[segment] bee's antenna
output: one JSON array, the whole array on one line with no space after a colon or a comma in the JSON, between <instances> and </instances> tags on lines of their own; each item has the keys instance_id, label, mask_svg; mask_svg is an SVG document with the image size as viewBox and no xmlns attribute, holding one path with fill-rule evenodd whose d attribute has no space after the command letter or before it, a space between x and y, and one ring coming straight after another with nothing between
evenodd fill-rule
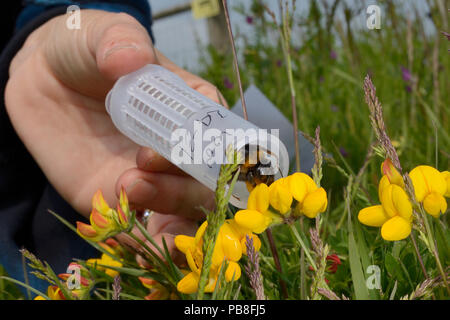
<instances>
[{"instance_id":1,"label":"bee's antenna","mask_svg":"<svg viewBox=\"0 0 450 320\"><path fill-rule=\"evenodd\" d=\"M284 177L282 172L281 171L280 167L278 167L278 171L279 171L281 177L283 178Z\"/></svg>"}]
</instances>

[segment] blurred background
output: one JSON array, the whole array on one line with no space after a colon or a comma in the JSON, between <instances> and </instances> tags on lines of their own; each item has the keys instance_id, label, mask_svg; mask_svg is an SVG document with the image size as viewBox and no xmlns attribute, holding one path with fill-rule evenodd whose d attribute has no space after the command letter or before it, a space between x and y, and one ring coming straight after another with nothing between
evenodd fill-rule
<instances>
[{"instance_id":1,"label":"blurred background","mask_svg":"<svg viewBox=\"0 0 450 320\"><path fill-rule=\"evenodd\" d=\"M293 14L290 50L300 130L311 135L317 126L321 125L324 148L344 167L356 172L361 166L373 138L362 88L363 79L367 74L371 75L384 108L384 115L388 130L397 147L405 167L420 163L448 168L450 164L449 105L449 42L443 31L449 32L449 1L441 0L288 0L288 8ZM238 100L239 96L221 0L176 0L170 1L150 0L153 12L156 47L178 64L210 81L220 89L231 106ZM285 59L282 52L279 32L268 10L276 15L276 23L280 24L279 0L228 0L230 17L237 48L244 89L253 83L292 121L292 113ZM366 22L370 15L366 12L370 5L377 5L380 10L380 29L369 29ZM343 176L332 170L328 182L335 188L342 189ZM373 164L371 172L378 173L377 164Z\"/></svg>"},{"instance_id":2,"label":"blurred background","mask_svg":"<svg viewBox=\"0 0 450 320\"><path fill-rule=\"evenodd\" d=\"M154 22L153 27L157 47L176 63L192 71L199 71L203 69L199 59L205 55L204 50L208 45L212 45L219 49L227 48L229 43L222 7L221 0L202 0L197 2L206 8L200 17L195 17L195 7L192 11L190 0L149 0L153 13ZM253 2L252 0L229 0L230 18L235 36L244 35L249 40L254 40L257 35L254 29L251 8L258 2L263 3L279 17L278 0L269 0ZM367 13L364 9L373 4L384 4L388 1L364 0L339 1L335 14L336 18L344 18L346 7L356 9L351 24L352 28L366 28ZM430 12L430 7L426 0L397 0L391 2L404 14L412 18L417 14L422 18L426 17ZM295 14L300 17L308 14L311 9L311 5L318 6L320 10L333 7L335 1L331 0L302 0L296 2ZM429 34L435 32L434 24L428 19L423 19L425 31ZM220 12L214 11L217 6ZM209 18L209 14L214 15ZM294 37L294 41L299 39Z\"/></svg>"}]
</instances>

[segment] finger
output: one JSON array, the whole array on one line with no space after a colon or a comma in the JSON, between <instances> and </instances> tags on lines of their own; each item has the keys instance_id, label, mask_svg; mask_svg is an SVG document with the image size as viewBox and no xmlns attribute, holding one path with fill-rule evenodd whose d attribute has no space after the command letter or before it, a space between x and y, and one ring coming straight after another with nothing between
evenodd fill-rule
<instances>
[{"instance_id":1,"label":"finger","mask_svg":"<svg viewBox=\"0 0 450 320\"><path fill-rule=\"evenodd\" d=\"M114 13L97 10L82 10L83 20L81 30L70 30L65 27L66 17L62 16L57 18L42 31L48 34L48 39L44 46L44 55L53 73L65 84L79 92L92 97L104 98L116 79L123 75L136 70L149 63L156 63L153 52L151 40L145 28L135 19L129 15L122 13Z\"/></svg>"},{"instance_id":2,"label":"finger","mask_svg":"<svg viewBox=\"0 0 450 320\"><path fill-rule=\"evenodd\" d=\"M136 70L150 63L154 64L157 63L152 46L153 45L147 31L137 20L130 16L125 14L117 14L115 18L116 22L107 26L98 40L92 40L96 42L95 52L98 69L104 77L111 80L116 80L120 77Z\"/></svg>"},{"instance_id":3,"label":"finger","mask_svg":"<svg viewBox=\"0 0 450 320\"><path fill-rule=\"evenodd\" d=\"M158 62L163 66L169 70L175 73L179 76L185 81L188 86L221 105L221 101L224 102L226 108L229 108L222 94L218 90L216 86L205 80L181 68L174 63L169 59L162 54L158 49L154 49L154 54Z\"/></svg>"},{"instance_id":4,"label":"finger","mask_svg":"<svg viewBox=\"0 0 450 320\"><path fill-rule=\"evenodd\" d=\"M186 260L185 255L178 250L175 245L174 239L175 235L164 233L158 234L153 237L153 239L158 246L164 251L163 238L165 242L171 259L176 265L182 265L186 264ZM138 264L143 266L146 268L150 268L151 266L149 262L141 255L137 255L136 259L137 259ZM154 252L164 261L166 261L166 259L150 242L146 241L146 245Z\"/></svg>"},{"instance_id":5,"label":"finger","mask_svg":"<svg viewBox=\"0 0 450 320\"><path fill-rule=\"evenodd\" d=\"M137 208L147 208L165 214L172 214L194 219L200 219L204 217L202 207L210 211L214 206L214 193L210 190L189 176L181 176L156 172L147 172L134 168L126 171L119 178L116 185L116 192L119 196L121 187L123 184L127 193L130 204Z\"/></svg>"},{"instance_id":6,"label":"finger","mask_svg":"<svg viewBox=\"0 0 450 320\"><path fill-rule=\"evenodd\" d=\"M154 235L162 233L169 233L175 235L182 234L191 236L194 235L197 227L197 222L193 220L178 216L165 214L161 214L156 212L153 212L147 221L147 231L150 235Z\"/></svg>"},{"instance_id":7,"label":"finger","mask_svg":"<svg viewBox=\"0 0 450 320\"><path fill-rule=\"evenodd\" d=\"M50 24L46 24L40 29L36 38L46 36L47 40L44 45L44 55L48 64L59 80L79 92L92 97L103 99L114 83L119 77L134 71L148 64L160 64L180 76L188 85L216 102L220 101L216 87L204 80L188 72L177 66L157 50L153 48L152 42L147 31L136 19L125 13L114 13L97 10L83 10L83 22L81 30L70 30L65 26L66 16L55 17Z\"/></svg>"}]
</instances>

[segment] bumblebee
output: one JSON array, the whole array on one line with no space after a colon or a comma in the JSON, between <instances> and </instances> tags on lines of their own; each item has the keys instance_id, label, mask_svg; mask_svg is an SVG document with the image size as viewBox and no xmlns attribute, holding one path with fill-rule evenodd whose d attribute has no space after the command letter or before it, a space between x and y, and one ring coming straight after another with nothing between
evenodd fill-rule
<instances>
[{"instance_id":1,"label":"bumblebee","mask_svg":"<svg viewBox=\"0 0 450 320\"><path fill-rule=\"evenodd\" d=\"M271 175L264 174L264 170L271 167L271 161L264 161L267 163L262 163L261 159L267 159L268 157L267 151L254 148L250 151L249 145L245 145L245 159L244 163L240 165L240 172L237 180L245 182L247 188L250 193L258 184L263 183L269 185L274 182L275 175Z\"/></svg>"}]
</instances>

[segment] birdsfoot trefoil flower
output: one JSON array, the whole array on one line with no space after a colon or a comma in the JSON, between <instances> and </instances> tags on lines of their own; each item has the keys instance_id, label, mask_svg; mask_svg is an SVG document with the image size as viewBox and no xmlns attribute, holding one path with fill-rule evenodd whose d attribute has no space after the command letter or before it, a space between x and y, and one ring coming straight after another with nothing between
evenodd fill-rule
<instances>
[{"instance_id":1,"label":"birdsfoot trefoil flower","mask_svg":"<svg viewBox=\"0 0 450 320\"><path fill-rule=\"evenodd\" d=\"M121 232L130 230L133 223L135 212L130 210L126 194L123 188L121 188L119 203L116 210L109 207L105 200L101 191L99 189L94 195L92 201L92 211L90 217L90 224L87 224L77 221L77 231L79 235L85 239L97 242L102 241L115 235Z\"/></svg>"}]
</instances>

